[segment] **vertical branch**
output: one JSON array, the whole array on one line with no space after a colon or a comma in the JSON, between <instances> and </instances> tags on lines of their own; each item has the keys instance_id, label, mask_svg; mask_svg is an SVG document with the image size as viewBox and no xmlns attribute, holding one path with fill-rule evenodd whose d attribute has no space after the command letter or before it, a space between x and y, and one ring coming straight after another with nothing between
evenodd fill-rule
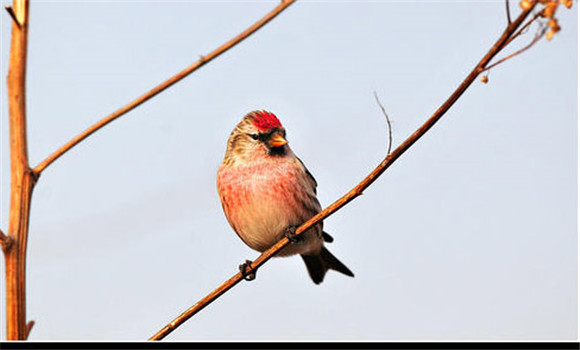
<instances>
[{"instance_id":1,"label":"vertical branch","mask_svg":"<svg viewBox=\"0 0 580 350\"><path fill-rule=\"evenodd\" d=\"M27 149L25 91L28 27L29 0L14 0L14 6L7 9L13 20L7 84L9 115L9 131L11 174L10 211L9 215L8 236L11 242L10 247L4 250L5 254L6 292L6 316L7 340L24 340L27 336L25 280L26 254L30 204L32 192L36 179L29 166Z\"/></svg>"}]
</instances>

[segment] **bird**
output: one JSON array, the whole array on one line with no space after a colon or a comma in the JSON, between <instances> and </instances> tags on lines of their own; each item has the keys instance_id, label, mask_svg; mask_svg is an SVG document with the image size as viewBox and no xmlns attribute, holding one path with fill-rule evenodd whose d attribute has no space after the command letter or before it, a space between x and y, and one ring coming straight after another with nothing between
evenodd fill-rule
<instances>
[{"instance_id":1,"label":"bird","mask_svg":"<svg viewBox=\"0 0 580 350\"><path fill-rule=\"evenodd\" d=\"M274 113L263 110L255 110L245 115L232 131L227 142L225 156L217 172L217 189L226 218L230 225L245 244L256 251L263 252L284 237L288 237L292 243L283 248L276 256L283 257L299 254L304 262L310 277L315 284L321 284L329 268L354 278L353 272L328 251L324 244L332 242L333 238L323 230L323 223L321 222L297 236L294 229L322 210L316 194L317 182L301 160L294 154L286 138L286 130Z\"/></svg>"}]
</instances>

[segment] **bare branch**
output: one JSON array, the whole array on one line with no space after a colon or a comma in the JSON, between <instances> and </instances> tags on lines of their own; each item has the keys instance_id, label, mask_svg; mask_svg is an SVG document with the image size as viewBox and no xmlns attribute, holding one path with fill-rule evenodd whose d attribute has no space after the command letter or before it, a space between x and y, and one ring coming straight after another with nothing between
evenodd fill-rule
<instances>
[{"instance_id":1,"label":"bare branch","mask_svg":"<svg viewBox=\"0 0 580 350\"><path fill-rule=\"evenodd\" d=\"M192 73L242 41L262 27L297 0L283 0L280 4L258 21L232 39L201 58L196 62L126 105L96 123L72 139L45 159L34 168L34 172L39 174L57 159L93 133L105 126L116 119L129 112L163 91Z\"/></svg>"},{"instance_id":2,"label":"bare branch","mask_svg":"<svg viewBox=\"0 0 580 350\"><path fill-rule=\"evenodd\" d=\"M505 0L506 13L508 25L512 23L511 18L510 11L509 0Z\"/></svg>"},{"instance_id":3,"label":"bare branch","mask_svg":"<svg viewBox=\"0 0 580 350\"><path fill-rule=\"evenodd\" d=\"M498 40L445 102L438 108L434 114L398 147L381 162L374 170L349 192L300 226L296 229L295 234L300 235L329 216L360 195L391 165L438 121L461 96L483 70L486 65L498 54L512 35L519 27L538 2L533 0L530 9L522 11L515 21L508 25ZM161 340L186 321L233 287L243 279L242 272L238 273L225 282L212 292L184 312L148 340ZM273 256L291 242L285 236L246 267L254 271L264 264Z\"/></svg>"},{"instance_id":4,"label":"bare branch","mask_svg":"<svg viewBox=\"0 0 580 350\"><path fill-rule=\"evenodd\" d=\"M377 103L381 109L386 119L387 124L388 128L388 133L389 139L388 144L387 155L391 154L392 142L392 128L390 120L386 111L384 107L381 103L375 90L374 95Z\"/></svg>"}]
</instances>

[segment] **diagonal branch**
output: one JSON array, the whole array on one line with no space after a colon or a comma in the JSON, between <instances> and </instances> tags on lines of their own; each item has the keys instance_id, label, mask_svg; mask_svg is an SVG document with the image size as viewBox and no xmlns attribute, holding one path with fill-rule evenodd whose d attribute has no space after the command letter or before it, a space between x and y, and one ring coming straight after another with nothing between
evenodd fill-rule
<instances>
[{"instance_id":1,"label":"diagonal branch","mask_svg":"<svg viewBox=\"0 0 580 350\"><path fill-rule=\"evenodd\" d=\"M171 86L203 66L248 37L266 24L292 4L296 0L283 0L280 4L258 21L232 39L205 56L203 56L196 62L139 97L96 123L72 139L41 162L33 169L34 173L39 174L43 171L56 160L86 138L111 122L129 112Z\"/></svg>"},{"instance_id":2,"label":"diagonal branch","mask_svg":"<svg viewBox=\"0 0 580 350\"><path fill-rule=\"evenodd\" d=\"M374 170L349 192L296 229L295 234L300 235L338 210L358 196L368 187L391 165L409 148L431 128L449 109L461 96L473 82L491 60L495 56L504 48L506 43L512 35L519 27L538 2L533 0L530 8L523 11L513 22L508 25L500 37L487 53L445 102L438 108L434 114L398 147L391 153L387 155L384 159ZM190 318L237 284L243 279L242 272L238 273L225 282L205 297L192 306L155 334L148 340L158 340L162 339ZM254 271L264 264L274 255L291 242L285 237L260 255L248 268Z\"/></svg>"}]
</instances>

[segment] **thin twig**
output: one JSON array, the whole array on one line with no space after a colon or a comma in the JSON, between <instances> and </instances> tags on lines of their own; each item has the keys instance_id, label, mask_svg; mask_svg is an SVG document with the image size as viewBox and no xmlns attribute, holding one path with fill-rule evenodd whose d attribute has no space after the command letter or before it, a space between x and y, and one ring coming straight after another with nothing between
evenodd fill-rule
<instances>
[{"instance_id":1,"label":"thin twig","mask_svg":"<svg viewBox=\"0 0 580 350\"><path fill-rule=\"evenodd\" d=\"M477 77L496 54L503 48L505 43L522 23L538 2L534 0L530 9L524 11L504 30L503 34L452 94L437 110L434 114L398 147L381 162L374 170L349 192L296 229L295 234L300 235L329 216L360 195L368 187L394 162L438 121L461 96ZM158 340L162 339L194 315L203 309L241 281L244 276L239 272L229 279L205 297L192 306L155 334L148 340ZM249 269L255 270L264 264L273 256L289 244L288 238L284 237L262 254L250 264Z\"/></svg>"},{"instance_id":2,"label":"thin twig","mask_svg":"<svg viewBox=\"0 0 580 350\"><path fill-rule=\"evenodd\" d=\"M106 125L137 107L171 86L184 78L233 47L237 44L245 39L262 27L297 0L283 0L280 4L258 21L248 28L232 39L208 54L200 58L199 60L167 80L101 120L87 129L54 152L41 162L34 168L34 172L38 174L45 170L48 166L65 153L89 136Z\"/></svg>"},{"instance_id":3,"label":"thin twig","mask_svg":"<svg viewBox=\"0 0 580 350\"><path fill-rule=\"evenodd\" d=\"M25 339L28 339L31 331L34 325L35 325L35 322L36 321L32 320L28 322L26 326L26 335Z\"/></svg>"},{"instance_id":4,"label":"thin twig","mask_svg":"<svg viewBox=\"0 0 580 350\"><path fill-rule=\"evenodd\" d=\"M388 137L389 135L387 154L388 156L391 152L392 144L392 129L391 122L386 111L384 107L381 103L375 90L374 95L377 103L381 109L383 114L385 117L387 123L388 129Z\"/></svg>"},{"instance_id":5,"label":"thin twig","mask_svg":"<svg viewBox=\"0 0 580 350\"><path fill-rule=\"evenodd\" d=\"M12 6L6 4L5 9L8 13L14 22L18 27L21 27L21 25L18 19L15 14L13 9Z\"/></svg>"},{"instance_id":6,"label":"thin twig","mask_svg":"<svg viewBox=\"0 0 580 350\"><path fill-rule=\"evenodd\" d=\"M512 23L511 18L510 11L509 0L505 0L506 13L508 25Z\"/></svg>"},{"instance_id":7,"label":"thin twig","mask_svg":"<svg viewBox=\"0 0 580 350\"><path fill-rule=\"evenodd\" d=\"M533 40L527 45L520 49L508 55L494 63L485 68L482 72L488 71L494 67L520 54L524 52L529 49L543 37L546 32L548 27L547 26L543 26L540 30L535 36Z\"/></svg>"}]
</instances>

